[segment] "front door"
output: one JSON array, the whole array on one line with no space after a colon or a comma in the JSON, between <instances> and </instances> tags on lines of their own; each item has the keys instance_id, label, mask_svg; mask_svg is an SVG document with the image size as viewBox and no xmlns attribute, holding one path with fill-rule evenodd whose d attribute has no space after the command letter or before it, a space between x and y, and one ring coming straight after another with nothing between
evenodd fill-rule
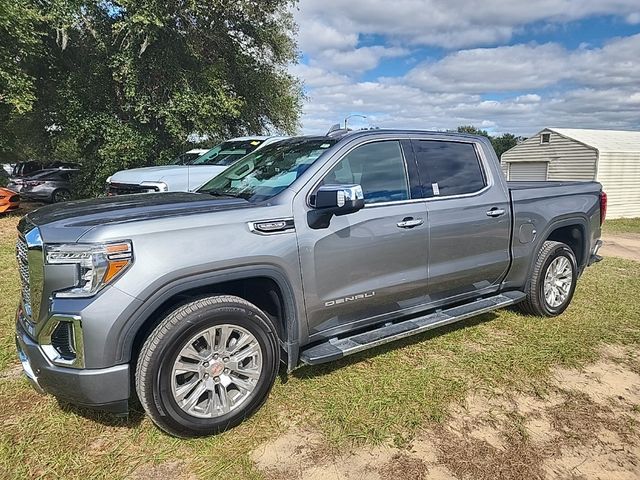
<instances>
[{"instance_id":1,"label":"front door","mask_svg":"<svg viewBox=\"0 0 640 480\"><path fill-rule=\"evenodd\" d=\"M510 209L508 195L502 187L502 182L492 181L499 172L490 170L479 154L481 145L471 142L429 140L413 140L412 144L423 186L424 196L428 198L429 238L429 303L457 297L467 297L496 289L509 265L510 219Z\"/></svg>"},{"instance_id":2,"label":"front door","mask_svg":"<svg viewBox=\"0 0 640 480\"><path fill-rule=\"evenodd\" d=\"M427 254L428 236L426 202L411 200L406 164L401 143L395 140L383 140L357 146L340 159L319 184L361 184L364 193L365 208L352 214L332 218L328 228L312 229L307 222L306 213L299 209L295 221L298 239L307 316L311 338L332 336L370 323L379 322L401 311L408 311L424 302L427 282Z\"/></svg>"}]
</instances>

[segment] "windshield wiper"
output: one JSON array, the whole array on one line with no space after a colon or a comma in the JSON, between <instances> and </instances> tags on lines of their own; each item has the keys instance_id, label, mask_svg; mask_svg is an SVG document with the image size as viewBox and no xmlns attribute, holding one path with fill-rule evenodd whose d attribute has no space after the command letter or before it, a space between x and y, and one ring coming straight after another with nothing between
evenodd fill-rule
<instances>
[{"instance_id":1,"label":"windshield wiper","mask_svg":"<svg viewBox=\"0 0 640 480\"><path fill-rule=\"evenodd\" d=\"M212 196L216 197L227 198L238 198L246 200L248 199L243 195L241 194L237 194L227 193L218 191L213 191L205 192Z\"/></svg>"}]
</instances>

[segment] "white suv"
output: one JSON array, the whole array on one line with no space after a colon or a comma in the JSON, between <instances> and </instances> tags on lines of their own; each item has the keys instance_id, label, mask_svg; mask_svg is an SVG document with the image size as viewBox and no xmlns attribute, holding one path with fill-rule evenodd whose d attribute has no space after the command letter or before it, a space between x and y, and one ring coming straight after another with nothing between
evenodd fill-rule
<instances>
[{"instance_id":1,"label":"white suv","mask_svg":"<svg viewBox=\"0 0 640 480\"><path fill-rule=\"evenodd\" d=\"M230 139L208 150L191 150L179 156L173 164L159 166L138 168L119 171L107 179L107 195L118 195L136 193L145 193L171 191L194 191L209 180L216 176L238 160L246 155L271 143L284 139L286 137L268 136L251 136Z\"/></svg>"}]
</instances>

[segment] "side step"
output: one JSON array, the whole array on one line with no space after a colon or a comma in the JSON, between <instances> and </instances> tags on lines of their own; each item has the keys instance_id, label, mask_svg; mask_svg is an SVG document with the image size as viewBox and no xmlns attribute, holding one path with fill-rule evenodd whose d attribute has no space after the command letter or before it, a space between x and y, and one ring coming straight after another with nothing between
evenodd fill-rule
<instances>
[{"instance_id":1,"label":"side step","mask_svg":"<svg viewBox=\"0 0 640 480\"><path fill-rule=\"evenodd\" d=\"M519 291L510 291L490 297L478 300L455 307L439 311L393 324L389 324L375 329L344 338L334 338L302 351L300 357L301 361L307 364L312 365L330 362L351 354L442 326L484 313L508 306L523 300L526 295Z\"/></svg>"}]
</instances>

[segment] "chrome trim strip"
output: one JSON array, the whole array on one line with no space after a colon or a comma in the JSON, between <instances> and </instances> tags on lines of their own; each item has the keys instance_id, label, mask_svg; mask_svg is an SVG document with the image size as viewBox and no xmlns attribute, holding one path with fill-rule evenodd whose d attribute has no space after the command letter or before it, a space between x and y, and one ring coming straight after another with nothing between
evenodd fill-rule
<instances>
[{"instance_id":1,"label":"chrome trim strip","mask_svg":"<svg viewBox=\"0 0 640 480\"><path fill-rule=\"evenodd\" d=\"M38 343L48 359L54 364L67 367L78 368L84 368L85 364L84 355L84 346L82 328L82 321L80 316L76 315L58 314L53 314L47 321L40 332L38 338ZM51 335L60 322L67 322L72 324L72 331L73 337L72 344L76 357L70 360L62 358L52 344Z\"/></svg>"}]
</instances>

